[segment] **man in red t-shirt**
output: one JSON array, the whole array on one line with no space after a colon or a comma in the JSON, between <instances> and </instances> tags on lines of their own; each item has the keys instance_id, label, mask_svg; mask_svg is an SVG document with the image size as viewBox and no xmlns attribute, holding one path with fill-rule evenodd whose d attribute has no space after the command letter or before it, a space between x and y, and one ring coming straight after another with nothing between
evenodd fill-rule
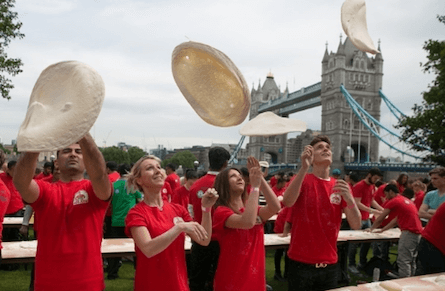
<instances>
[{"instance_id":1,"label":"man in red t-shirt","mask_svg":"<svg viewBox=\"0 0 445 291\"><path fill-rule=\"evenodd\" d=\"M39 236L35 261L36 268L35 277L35 290L64 290L68 291L81 290L101 291L105 289L104 281L101 248L103 219L112 193L112 187L106 172L105 162L91 135L87 134L78 142L58 151L56 162L60 170L60 180L52 184L44 181L32 179L39 153L31 152L25 152L15 168L20 175L14 175L14 183L24 200L32 206L39 220ZM91 180L83 180L85 168Z\"/></svg>"},{"instance_id":2,"label":"man in red t-shirt","mask_svg":"<svg viewBox=\"0 0 445 291\"><path fill-rule=\"evenodd\" d=\"M45 162L44 165L42 173L41 173L34 177L35 180L38 180L46 178L48 180L50 180L52 177L52 162Z\"/></svg>"},{"instance_id":3,"label":"man in red t-shirt","mask_svg":"<svg viewBox=\"0 0 445 291\"><path fill-rule=\"evenodd\" d=\"M206 285L212 288L213 284L213 279L217 265L219 253L219 243L213 239L207 247L202 246L196 243L192 242L191 253L191 269L189 273L189 286L191 291L199 291L206 290ZM225 169L230 158L230 153L225 149L221 147L214 147L209 150L209 170L206 175L197 180L190 189L190 203L193 207L193 211L192 216L197 223L201 224L202 216L201 199L203 195L208 188L212 188L217 174L221 171Z\"/></svg>"},{"instance_id":4,"label":"man in red t-shirt","mask_svg":"<svg viewBox=\"0 0 445 291\"><path fill-rule=\"evenodd\" d=\"M431 274L445 272L445 203L442 203L436 211L436 212L424 229L422 233L422 237L419 244L418 252L418 256L422 272L415 275Z\"/></svg>"},{"instance_id":5,"label":"man in red t-shirt","mask_svg":"<svg viewBox=\"0 0 445 291\"><path fill-rule=\"evenodd\" d=\"M368 229L371 225L370 218L370 214L379 215L383 209L374 199L374 194L376 190L375 183L383 177L382 172L377 168L373 168L368 171L367 176L352 188L355 201L360 211L362 219L361 226L362 229ZM350 243L348 252L349 262L348 270L353 274L357 274L363 269L367 262L367 255L370 247L370 243L360 243L362 244ZM356 267L356 252L359 245L360 245L360 252L358 270Z\"/></svg>"},{"instance_id":6,"label":"man in red t-shirt","mask_svg":"<svg viewBox=\"0 0 445 291\"><path fill-rule=\"evenodd\" d=\"M176 173L176 165L172 163L170 163L166 165L165 169L167 176L165 180L165 182L169 184L171 188L172 193L174 193L177 188L181 187L180 178Z\"/></svg>"},{"instance_id":7,"label":"man in red t-shirt","mask_svg":"<svg viewBox=\"0 0 445 291\"><path fill-rule=\"evenodd\" d=\"M291 239L288 253L289 261L288 281L290 291L299 290L325 290L337 287L338 262L337 247L337 240L342 220L343 211L352 229L359 229L361 218L360 213L356 205L349 186L345 181L333 179L329 175L332 159L331 144L328 136L317 136L312 140L311 144L305 147L301 156L301 167L295 178L286 189L283 198L284 205L292 208L291 221ZM308 170L312 164L312 173L308 174Z\"/></svg>"},{"instance_id":8,"label":"man in red t-shirt","mask_svg":"<svg viewBox=\"0 0 445 291\"><path fill-rule=\"evenodd\" d=\"M382 232L393 227L397 224L402 232L398 244L398 250L397 263L399 275L401 277L415 276L416 267L417 247L420 240L422 229L421 223L417 213L417 208L411 200L399 194L398 186L390 184L385 187L384 192L387 200L384 204L384 210L377 218L369 230L372 232ZM376 230L384 219L392 213L395 214L396 219L392 221L380 230Z\"/></svg>"}]
</instances>

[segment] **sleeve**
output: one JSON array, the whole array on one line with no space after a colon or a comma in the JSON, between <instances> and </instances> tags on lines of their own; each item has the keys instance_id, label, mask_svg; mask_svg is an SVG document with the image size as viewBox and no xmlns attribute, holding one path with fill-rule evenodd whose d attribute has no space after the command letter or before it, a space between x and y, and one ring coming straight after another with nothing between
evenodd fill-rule
<instances>
[{"instance_id":1,"label":"sleeve","mask_svg":"<svg viewBox=\"0 0 445 291\"><path fill-rule=\"evenodd\" d=\"M392 199L387 201L386 201L382 207L385 209L387 209L392 210L394 208L395 204L395 198Z\"/></svg>"},{"instance_id":2,"label":"sleeve","mask_svg":"<svg viewBox=\"0 0 445 291\"><path fill-rule=\"evenodd\" d=\"M292 221L292 219L293 207L286 207L288 208L286 216L285 222L291 223Z\"/></svg>"},{"instance_id":3,"label":"sleeve","mask_svg":"<svg viewBox=\"0 0 445 291\"><path fill-rule=\"evenodd\" d=\"M355 184L357 185L354 185L352 189L352 193L355 199L356 198L362 198L362 192L363 192L360 186L360 184Z\"/></svg>"},{"instance_id":4,"label":"sleeve","mask_svg":"<svg viewBox=\"0 0 445 291\"><path fill-rule=\"evenodd\" d=\"M125 234L129 237L131 238L131 231L130 231L132 227L143 226L148 226L147 221L143 215L139 210L138 212L139 208L133 207L128 213L125 220Z\"/></svg>"},{"instance_id":5,"label":"sleeve","mask_svg":"<svg viewBox=\"0 0 445 291\"><path fill-rule=\"evenodd\" d=\"M232 215L235 214L233 210L227 207L223 206L220 206L215 209L215 211L213 215L213 228L212 230L214 235L218 240L218 235L220 235L224 231L225 225L226 220Z\"/></svg>"},{"instance_id":6,"label":"sleeve","mask_svg":"<svg viewBox=\"0 0 445 291\"><path fill-rule=\"evenodd\" d=\"M182 217L185 222L189 222L193 221L193 219L190 215L187 209L185 209L182 205L178 204L172 204L175 208L180 217Z\"/></svg>"},{"instance_id":7,"label":"sleeve","mask_svg":"<svg viewBox=\"0 0 445 291\"><path fill-rule=\"evenodd\" d=\"M40 208L45 206L45 201L47 201L48 197L47 193L52 185L52 184L49 183L41 180L35 180L39 188L39 195L36 201L29 205L35 210L40 209Z\"/></svg>"},{"instance_id":8,"label":"sleeve","mask_svg":"<svg viewBox=\"0 0 445 291\"><path fill-rule=\"evenodd\" d=\"M425 196L423 202L423 204L427 204L430 208L431 199L432 195L431 196L432 192L428 192Z\"/></svg>"}]
</instances>

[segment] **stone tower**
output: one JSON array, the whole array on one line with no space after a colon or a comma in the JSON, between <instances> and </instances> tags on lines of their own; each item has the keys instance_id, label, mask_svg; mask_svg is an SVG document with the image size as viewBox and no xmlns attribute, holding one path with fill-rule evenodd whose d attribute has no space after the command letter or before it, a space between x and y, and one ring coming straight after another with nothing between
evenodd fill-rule
<instances>
[{"instance_id":1,"label":"stone tower","mask_svg":"<svg viewBox=\"0 0 445 291\"><path fill-rule=\"evenodd\" d=\"M260 160L266 160L272 163L286 163L286 154L287 134L267 137L249 137L249 142L246 147L248 154L253 156ZM258 114L258 108L262 103L277 99L285 94L288 94L288 88L282 93L276 83L273 74L269 73L263 85L261 87L261 80L256 91L252 85L251 96L251 106L249 119L255 118ZM275 110L274 113L278 114Z\"/></svg>"},{"instance_id":2,"label":"stone tower","mask_svg":"<svg viewBox=\"0 0 445 291\"><path fill-rule=\"evenodd\" d=\"M341 39L336 53L328 53L327 46L322 62L321 100L322 106L322 133L327 135L331 138L333 149L333 163L332 168L342 168L343 162L356 161L359 156L361 162L378 162L379 146L379 140L371 134L350 109L345 98L340 90L340 86L342 83L354 99L369 113L376 119L380 121L380 111L381 99L379 95L379 90L382 86L383 68L383 59L381 53L371 58L365 53L358 50L347 37L343 44ZM351 151L350 146L355 154L351 158ZM380 52L380 42L378 48Z\"/></svg>"}]
</instances>

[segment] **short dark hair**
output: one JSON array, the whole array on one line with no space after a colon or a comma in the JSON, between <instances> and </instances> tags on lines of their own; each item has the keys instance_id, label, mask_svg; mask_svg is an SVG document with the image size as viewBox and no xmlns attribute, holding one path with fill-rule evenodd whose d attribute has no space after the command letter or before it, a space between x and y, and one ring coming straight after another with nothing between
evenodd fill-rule
<instances>
[{"instance_id":1,"label":"short dark hair","mask_svg":"<svg viewBox=\"0 0 445 291\"><path fill-rule=\"evenodd\" d=\"M242 175L242 176L249 177L249 171L246 167L242 167L241 169L240 167L240 171Z\"/></svg>"},{"instance_id":2,"label":"short dark hair","mask_svg":"<svg viewBox=\"0 0 445 291\"><path fill-rule=\"evenodd\" d=\"M208 156L209 158L210 169L215 171L219 171L223 168L225 163L230 159L230 153L225 149L221 147L212 147L214 148L210 148Z\"/></svg>"},{"instance_id":3,"label":"short dark hair","mask_svg":"<svg viewBox=\"0 0 445 291\"><path fill-rule=\"evenodd\" d=\"M17 161L16 160L12 160L10 161L9 161L7 165L8 169L10 169L14 167L17 163Z\"/></svg>"},{"instance_id":4,"label":"short dark hair","mask_svg":"<svg viewBox=\"0 0 445 291\"><path fill-rule=\"evenodd\" d=\"M198 179L199 177L197 171L193 169L187 169L185 172L185 177L187 180L194 179Z\"/></svg>"},{"instance_id":5,"label":"short dark hair","mask_svg":"<svg viewBox=\"0 0 445 291\"><path fill-rule=\"evenodd\" d=\"M375 168L371 168L368 172L368 174L371 174L371 176L378 175L376 176L383 177L383 175L381 171L379 170L381 169Z\"/></svg>"},{"instance_id":6,"label":"short dark hair","mask_svg":"<svg viewBox=\"0 0 445 291\"><path fill-rule=\"evenodd\" d=\"M350 173L349 175L349 179L355 182L359 182L359 178L358 174L354 173Z\"/></svg>"},{"instance_id":7,"label":"short dark hair","mask_svg":"<svg viewBox=\"0 0 445 291\"><path fill-rule=\"evenodd\" d=\"M414 192L411 188L405 188L402 194L404 196L409 199L412 199L413 198L415 193Z\"/></svg>"},{"instance_id":8,"label":"short dark hair","mask_svg":"<svg viewBox=\"0 0 445 291\"><path fill-rule=\"evenodd\" d=\"M397 186L392 184L387 184L389 185L385 186L384 191L385 192L393 191L395 193L399 193L398 187Z\"/></svg>"},{"instance_id":9,"label":"short dark hair","mask_svg":"<svg viewBox=\"0 0 445 291\"><path fill-rule=\"evenodd\" d=\"M172 163L170 163L165 166L167 170L167 168L169 168L173 171L176 171L176 166L177 168L176 164Z\"/></svg>"},{"instance_id":10,"label":"short dark hair","mask_svg":"<svg viewBox=\"0 0 445 291\"><path fill-rule=\"evenodd\" d=\"M43 168L51 168L53 163L51 162L45 162Z\"/></svg>"},{"instance_id":11,"label":"short dark hair","mask_svg":"<svg viewBox=\"0 0 445 291\"><path fill-rule=\"evenodd\" d=\"M319 135L315 137L314 137L310 144L312 146L313 146L318 143L323 141L324 142L329 143L327 144L331 145L331 142L328 136L324 135Z\"/></svg>"},{"instance_id":12,"label":"short dark hair","mask_svg":"<svg viewBox=\"0 0 445 291\"><path fill-rule=\"evenodd\" d=\"M117 163L113 161L110 161L106 162L106 167L112 171L116 171L118 167Z\"/></svg>"},{"instance_id":13,"label":"short dark hair","mask_svg":"<svg viewBox=\"0 0 445 291\"><path fill-rule=\"evenodd\" d=\"M131 169L130 165L125 163L124 163L120 165L119 165L117 169L117 171L120 175L122 177L128 174L129 172L130 174Z\"/></svg>"},{"instance_id":14,"label":"short dark hair","mask_svg":"<svg viewBox=\"0 0 445 291\"><path fill-rule=\"evenodd\" d=\"M433 169L429 172L430 177L432 174L436 174L440 176L441 177L445 177L445 168L443 167L437 167Z\"/></svg>"}]
</instances>

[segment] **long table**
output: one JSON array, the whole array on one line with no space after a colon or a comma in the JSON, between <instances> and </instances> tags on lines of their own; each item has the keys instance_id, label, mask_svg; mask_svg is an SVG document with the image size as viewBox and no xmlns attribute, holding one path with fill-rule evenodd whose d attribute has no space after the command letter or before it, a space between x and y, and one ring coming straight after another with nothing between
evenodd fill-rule
<instances>
[{"instance_id":1,"label":"long table","mask_svg":"<svg viewBox=\"0 0 445 291\"><path fill-rule=\"evenodd\" d=\"M443 279L445 280L445 273L434 274L428 275L411 277L392 280L380 282L376 282L358 285L359 286L348 286L340 288L332 289L330 291L386 291L389 290L384 288L380 285L389 282L396 283L403 288L403 291L412 291L416 290L421 291L441 291L445 290L445 281L441 281Z\"/></svg>"},{"instance_id":2,"label":"long table","mask_svg":"<svg viewBox=\"0 0 445 291\"><path fill-rule=\"evenodd\" d=\"M19 228L22 226L23 218L24 217L4 217L3 223L3 227L6 228ZM33 217L32 217L29 222L29 225L32 226L34 222Z\"/></svg>"},{"instance_id":3,"label":"long table","mask_svg":"<svg viewBox=\"0 0 445 291\"><path fill-rule=\"evenodd\" d=\"M31 241L7 242L2 242L2 263L26 263L34 261L36 253L37 241L33 240ZM363 242L386 241L397 241L399 238L401 233L398 228L394 228L383 233L371 233L360 230L340 230L337 241L339 244L349 242ZM102 242L102 255L105 257L112 257L135 256L134 241L129 238L123 238L121 239L104 239ZM273 249L288 248L290 241L290 236L285 237L281 237L280 234L264 234L264 242L266 250ZM186 237L185 244L185 251L190 253L191 245L190 238Z\"/></svg>"}]
</instances>

